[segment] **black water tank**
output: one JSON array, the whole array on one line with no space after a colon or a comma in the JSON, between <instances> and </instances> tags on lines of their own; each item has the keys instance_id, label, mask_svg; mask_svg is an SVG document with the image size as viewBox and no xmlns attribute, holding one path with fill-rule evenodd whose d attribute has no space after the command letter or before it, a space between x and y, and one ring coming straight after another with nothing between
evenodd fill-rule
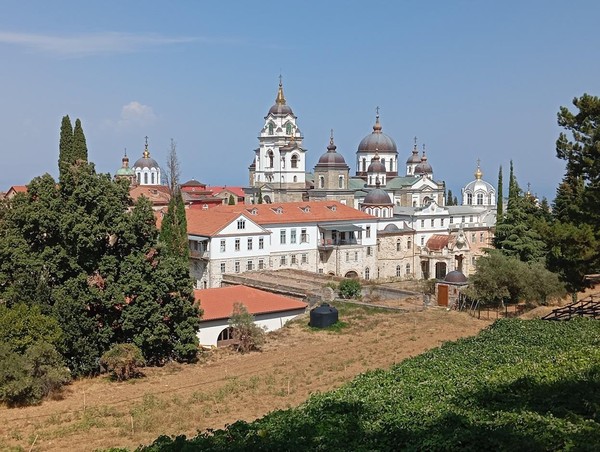
<instances>
[{"instance_id":1,"label":"black water tank","mask_svg":"<svg viewBox=\"0 0 600 452\"><path fill-rule=\"evenodd\" d=\"M334 307L325 303L320 306L315 308L310 311L310 321L309 326L317 328L325 328L336 323L338 320L338 310Z\"/></svg>"}]
</instances>

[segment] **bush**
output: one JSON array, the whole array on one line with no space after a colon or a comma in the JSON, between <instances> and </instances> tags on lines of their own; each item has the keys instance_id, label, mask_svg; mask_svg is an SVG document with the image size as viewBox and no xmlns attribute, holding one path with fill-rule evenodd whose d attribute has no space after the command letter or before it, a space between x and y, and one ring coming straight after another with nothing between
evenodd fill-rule
<instances>
[{"instance_id":1,"label":"bush","mask_svg":"<svg viewBox=\"0 0 600 452\"><path fill-rule=\"evenodd\" d=\"M0 343L7 345L11 351L15 352L22 355L33 345L41 341L54 345L59 343L62 333L57 321L54 317L42 314L40 307L36 305L28 306L22 303L19 303L9 308L5 305L0 305Z\"/></svg>"},{"instance_id":2,"label":"bush","mask_svg":"<svg viewBox=\"0 0 600 452\"><path fill-rule=\"evenodd\" d=\"M254 317L248 312L246 307L240 303L235 303L232 315L229 321L229 325L233 328L233 337L237 351L244 353L254 350L259 350L265 339L265 330L254 323Z\"/></svg>"},{"instance_id":3,"label":"bush","mask_svg":"<svg viewBox=\"0 0 600 452\"><path fill-rule=\"evenodd\" d=\"M69 370L64 366L62 357L51 344L44 342L38 342L30 347L24 355L13 352L7 345L0 346L0 400L10 406L21 406L39 403L46 395L58 393L63 385L67 384L71 378Z\"/></svg>"},{"instance_id":4,"label":"bush","mask_svg":"<svg viewBox=\"0 0 600 452\"><path fill-rule=\"evenodd\" d=\"M136 345L129 343L123 344L116 344L109 350L103 354L100 360L100 364L102 372L110 372L112 378L118 381L122 381L138 377L142 375L139 368L145 366L145 361L142 352Z\"/></svg>"},{"instance_id":5,"label":"bush","mask_svg":"<svg viewBox=\"0 0 600 452\"><path fill-rule=\"evenodd\" d=\"M355 279L346 279L341 281L338 287L338 292L340 296L345 299L355 298L359 298L361 291L361 285L359 281Z\"/></svg>"}]
</instances>

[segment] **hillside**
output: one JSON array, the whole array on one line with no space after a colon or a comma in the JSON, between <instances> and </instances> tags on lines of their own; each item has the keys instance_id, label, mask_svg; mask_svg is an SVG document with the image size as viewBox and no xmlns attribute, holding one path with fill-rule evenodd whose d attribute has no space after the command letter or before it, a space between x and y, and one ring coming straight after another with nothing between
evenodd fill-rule
<instances>
[{"instance_id":1,"label":"hillside","mask_svg":"<svg viewBox=\"0 0 600 452\"><path fill-rule=\"evenodd\" d=\"M300 407L274 412L252 423L240 421L223 430L204 433L188 441L181 437L174 441L163 436L144 451L180 450L185 447L209 451L256 450L500 450L597 450L600 438L600 321L579 319L568 322L552 322L537 320L500 320L474 338L461 339L402 362L388 371L378 370L364 374L334 391L312 397Z\"/></svg>"}]
</instances>

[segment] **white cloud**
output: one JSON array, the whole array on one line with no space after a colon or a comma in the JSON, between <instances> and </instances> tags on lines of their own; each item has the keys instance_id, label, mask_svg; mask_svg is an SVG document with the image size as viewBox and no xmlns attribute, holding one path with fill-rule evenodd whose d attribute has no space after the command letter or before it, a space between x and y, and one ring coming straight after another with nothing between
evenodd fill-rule
<instances>
[{"instance_id":1,"label":"white cloud","mask_svg":"<svg viewBox=\"0 0 600 452\"><path fill-rule=\"evenodd\" d=\"M205 39L190 37L168 37L155 34L138 34L114 32L106 32L67 36L57 36L26 33L0 32L0 43L9 44L26 47L36 51L62 57L83 57L93 55L131 53L149 47L186 43Z\"/></svg>"},{"instance_id":2,"label":"white cloud","mask_svg":"<svg viewBox=\"0 0 600 452\"><path fill-rule=\"evenodd\" d=\"M117 125L121 128L125 128L131 126L139 126L141 127L151 125L156 121L157 117L151 106L144 105L137 101L132 101L122 107L121 115Z\"/></svg>"}]
</instances>

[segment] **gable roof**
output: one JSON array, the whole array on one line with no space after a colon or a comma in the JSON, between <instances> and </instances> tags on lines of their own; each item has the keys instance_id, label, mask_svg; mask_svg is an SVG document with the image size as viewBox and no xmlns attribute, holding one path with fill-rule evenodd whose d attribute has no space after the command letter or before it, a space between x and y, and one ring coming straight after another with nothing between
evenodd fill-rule
<instances>
[{"instance_id":1,"label":"gable roof","mask_svg":"<svg viewBox=\"0 0 600 452\"><path fill-rule=\"evenodd\" d=\"M331 201L327 201L293 202L267 204L237 205L223 205L215 207L211 212L238 212L243 213L249 218L259 225L289 223L296 224L322 222L349 221L362 221L377 220L374 216L348 206L343 204L338 201Z\"/></svg>"},{"instance_id":2,"label":"gable roof","mask_svg":"<svg viewBox=\"0 0 600 452\"><path fill-rule=\"evenodd\" d=\"M245 194L242 187L234 186L206 186L206 190L211 192L214 196L218 195L223 192L234 194L235 196L243 198Z\"/></svg>"},{"instance_id":3,"label":"gable roof","mask_svg":"<svg viewBox=\"0 0 600 452\"><path fill-rule=\"evenodd\" d=\"M211 209L206 210L194 209L186 209L187 231L190 234L205 236L214 236L226 226L242 215L241 212L233 211L219 211L217 208L221 206L216 206ZM246 219L251 220L248 215L243 215Z\"/></svg>"},{"instance_id":4,"label":"gable roof","mask_svg":"<svg viewBox=\"0 0 600 452\"><path fill-rule=\"evenodd\" d=\"M200 307L204 311L201 320L205 321L230 318L233 311L233 307L235 303L242 303L247 309L250 314L255 315L270 313L283 312L293 310L305 309L307 304L298 300L249 287L241 285L209 289L194 290L194 296Z\"/></svg>"},{"instance_id":5,"label":"gable roof","mask_svg":"<svg viewBox=\"0 0 600 452\"><path fill-rule=\"evenodd\" d=\"M442 250L443 248L448 246L450 235L433 234L427 241L426 247L430 250Z\"/></svg>"},{"instance_id":6,"label":"gable roof","mask_svg":"<svg viewBox=\"0 0 600 452\"><path fill-rule=\"evenodd\" d=\"M133 200L137 201L141 196L145 196L150 200L153 205L168 205L170 198L169 187L162 185L137 185L135 186L131 186L129 194Z\"/></svg>"}]
</instances>

